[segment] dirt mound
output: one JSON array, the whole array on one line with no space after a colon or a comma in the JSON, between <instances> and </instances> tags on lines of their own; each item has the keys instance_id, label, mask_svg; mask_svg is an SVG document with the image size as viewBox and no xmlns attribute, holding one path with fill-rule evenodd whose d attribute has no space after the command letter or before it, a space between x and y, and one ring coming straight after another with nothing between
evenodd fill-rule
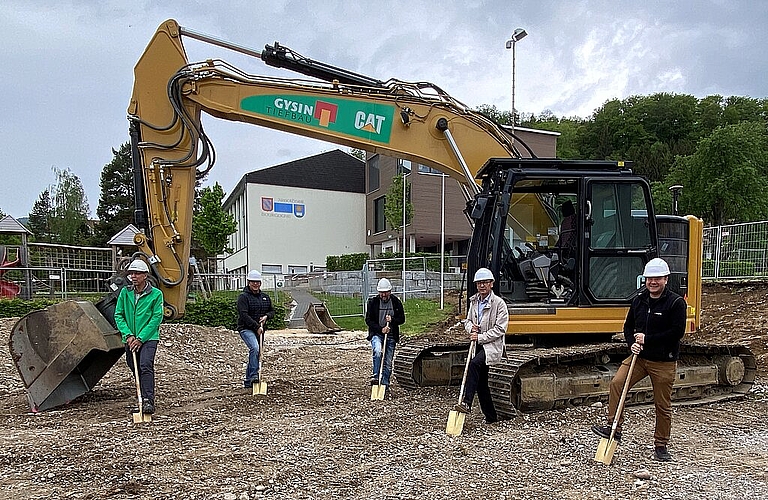
<instances>
[{"instance_id":1,"label":"dirt mound","mask_svg":"<svg viewBox=\"0 0 768 500\"><path fill-rule=\"evenodd\" d=\"M671 450L675 461L664 464L650 460L653 429L653 408L629 408L623 441L612 468L592 461L598 441L588 426L604 418L604 407L587 407L525 415L488 427L476 408L467 419L462 436L450 439L444 431L448 413L456 398L457 388L428 388L407 392L394 383L392 401L370 401L370 350L363 332L346 332L336 335L309 335L300 331L268 332L263 375L270 385L267 397L253 397L240 387L247 350L232 330L164 324L157 360L158 412L152 424L132 425L130 413L136 395L127 369L121 360L91 393L63 408L37 414L28 413L26 398L7 350L0 357L0 499L246 499L441 498L543 499L684 498L768 498L768 398L762 384L744 400L701 406L674 408ZM696 340L748 343L762 361L759 382L765 382L766 344L763 336L766 286L746 285L733 288L707 286L704 298L704 326ZM13 320L0 320L0 337L6 344ZM636 478L643 469L651 479Z\"/></svg>"}]
</instances>

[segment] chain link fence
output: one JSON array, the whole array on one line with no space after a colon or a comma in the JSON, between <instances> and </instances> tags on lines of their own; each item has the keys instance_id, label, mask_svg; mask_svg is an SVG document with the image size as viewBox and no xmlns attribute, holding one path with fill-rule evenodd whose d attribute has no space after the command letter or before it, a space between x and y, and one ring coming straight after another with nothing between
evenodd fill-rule
<instances>
[{"instance_id":1,"label":"chain link fence","mask_svg":"<svg viewBox=\"0 0 768 500\"><path fill-rule=\"evenodd\" d=\"M768 221L727 225L704 228L703 235L703 261L702 278L707 280L744 279L765 279L768 275Z\"/></svg>"}]
</instances>

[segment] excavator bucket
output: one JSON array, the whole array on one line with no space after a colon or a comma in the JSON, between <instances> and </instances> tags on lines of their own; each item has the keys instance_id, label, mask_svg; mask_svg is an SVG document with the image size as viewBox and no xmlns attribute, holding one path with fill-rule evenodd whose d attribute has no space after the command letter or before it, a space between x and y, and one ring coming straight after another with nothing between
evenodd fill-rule
<instances>
[{"instance_id":1,"label":"excavator bucket","mask_svg":"<svg viewBox=\"0 0 768 500\"><path fill-rule=\"evenodd\" d=\"M125 352L121 336L90 301L65 301L29 314L21 318L12 329L9 344L11 355L26 389L31 411L42 411L67 403L91 390Z\"/></svg>"},{"instance_id":2,"label":"excavator bucket","mask_svg":"<svg viewBox=\"0 0 768 500\"><path fill-rule=\"evenodd\" d=\"M331 333L341 331L342 329L333 319L324 303L318 304L314 304L310 303L307 312L303 315L307 329L311 333Z\"/></svg>"}]
</instances>

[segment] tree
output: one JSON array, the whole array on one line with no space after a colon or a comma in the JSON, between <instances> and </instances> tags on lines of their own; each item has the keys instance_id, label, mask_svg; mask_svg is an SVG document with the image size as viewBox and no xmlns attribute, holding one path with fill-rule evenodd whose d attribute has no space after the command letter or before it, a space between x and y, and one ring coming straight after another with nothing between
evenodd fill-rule
<instances>
[{"instance_id":1,"label":"tree","mask_svg":"<svg viewBox=\"0 0 768 500\"><path fill-rule=\"evenodd\" d=\"M685 187L679 200L681 212L696 214L712 225L760 220L768 217L768 199L765 195L768 190L768 135L763 124L756 122L745 122L717 128L710 136L701 140L694 154L686 157L679 157L665 184L681 184Z\"/></svg>"},{"instance_id":2,"label":"tree","mask_svg":"<svg viewBox=\"0 0 768 500\"><path fill-rule=\"evenodd\" d=\"M113 157L112 161L104 166L100 178L100 196L97 211L98 222L95 227L95 232L91 244L95 246L104 246L116 234L126 226L134 222L134 188L133 181L130 143L126 142L120 146L119 150L112 149Z\"/></svg>"},{"instance_id":3,"label":"tree","mask_svg":"<svg viewBox=\"0 0 768 500\"><path fill-rule=\"evenodd\" d=\"M51 243L51 219L53 212L53 207L49 192L46 188L39 196L33 206L32 210L29 215L28 227L38 242Z\"/></svg>"},{"instance_id":4,"label":"tree","mask_svg":"<svg viewBox=\"0 0 768 500\"><path fill-rule=\"evenodd\" d=\"M224 190L217 182L213 187L206 187L201 190L199 199L195 206L192 223L193 251L196 257L203 259L225 252L231 253L232 249L227 247L227 238L237 230L237 224L233 215L224 211L221 204L224 197Z\"/></svg>"},{"instance_id":5,"label":"tree","mask_svg":"<svg viewBox=\"0 0 768 500\"><path fill-rule=\"evenodd\" d=\"M355 157L364 162L366 161L366 152L360 149L355 148L351 148L349 152L350 155Z\"/></svg>"},{"instance_id":6,"label":"tree","mask_svg":"<svg viewBox=\"0 0 768 500\"><path fill-rule=\"evenodd\" d=\"M52 167L58 181L51 189L53 205L53 215L50 219L50 225L52 237L52 242L71 245L82 244L89 235L88 218L90 210L87 203L87 199L80 179L68 169L60 169Z\"/></svg>"},{"instance_id":7,"label":"tree","mask_svg":"<svg viewBox=\"0 0 768 500\"><path fill-rule=\"evenodd\" d=\"M394 177L391 186L385 196L384 213L385 217L391 228L399 230L403 227L403 196L404 182L406 192L405 196L406 200L405 208L406 216L406 225L412 221L413 213L413 206L410 194L411 193L410 184L404 177L404 175L400 174Z\"/></svg>"},{"instance_id":8,"label":"tree","mask_svg":"<svg viewBox=\"0 0 768 500\"><path fill-rule=\"evenodd\" d=\"M501 111L497 109L495 105L481 105L474 109L477 112L489 118L494 121L498 124L503 125L512 125L512 115L511 111Z\"/></svg>"}]
</instances>

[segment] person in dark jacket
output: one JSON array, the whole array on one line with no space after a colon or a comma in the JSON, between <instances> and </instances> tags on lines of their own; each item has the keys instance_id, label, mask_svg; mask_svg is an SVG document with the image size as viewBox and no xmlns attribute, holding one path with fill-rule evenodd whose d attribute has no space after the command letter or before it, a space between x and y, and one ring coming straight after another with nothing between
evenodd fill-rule
<instances>
[{"instance_id":1,"label":"person in dark jacket","mask_svg":"<svg viewBox=\"0 0 768 500\"><path fill-rule=\"evenodd\" d=\"M661 461L672 460L667 448L670 439L672 410L671 399L680 344L685 332L687 305L683 297L666 289L670 271L666 262L657 257L647 263L644 271L645 287L632 302L624 326L624 336L632 354L638 356L629 382L630 388L648 375L653 387L656 421L654 436L654 458ZM616 415L618 404L628 373L632 356L622 362L610 384L608 426L594 425L591 430L602 437L609 438L613 421ZM623 415L620 414L614 439L620 441Z\"/></svg>"},{"instance_id":2,"label":"person in dark jacket","mask_svg":"<svg viewBox=\"0 0 768 500\"><path fill-rule=\"evenodd\" d=\"M247 285L237 299L237 309L238 313L237 328L242 339L248 348L249 356L243 383L245 388L252 388L253 384L259 382L260 373L259 354L261 347L260 343L264 335L266 321L274 316L275 312L269 295L261 291L261 273L253 269L247 276Z\"/></svg>"},{"instance_id":3,"label":"person in dark jacket","mask_svg":"<svg viewBox=\"0 0 768 500\"><path fill-rule=\"evenodd\" d=\"M368 333L367 340L371 342L373 363L370 384L375 385L379 384L379 371L382 361L382 356L385 352L381 383L388 390L392 368L395 346L399 339L399 326L405 323L405 315L402 302L391 293L392 286L388 278L381 278L377 285L378 295L368 299L365 321L368 327ZM384 334L387 334L387 346L383 348Z\"/></svg>"},{"instance_id":4,"label":"person in dark jacket","mask_svg":"<svg viewBox=\"0 0 768 500\"><path fill-rule=\"evenodd\" d=\"M164 300L162 291L152 285L148 279L149 267L143 260L136 259L130 263L127 273L132 285L122 288L117 299L114 320L125 344L126 362L132 374L135 373L133 354L135 352L138 364L138 370L142 401L141 413L151 414L155 413L155 377L154 362L159 339L159 327L163 318L163 304Z\"/></svg>"}]
</instances>

